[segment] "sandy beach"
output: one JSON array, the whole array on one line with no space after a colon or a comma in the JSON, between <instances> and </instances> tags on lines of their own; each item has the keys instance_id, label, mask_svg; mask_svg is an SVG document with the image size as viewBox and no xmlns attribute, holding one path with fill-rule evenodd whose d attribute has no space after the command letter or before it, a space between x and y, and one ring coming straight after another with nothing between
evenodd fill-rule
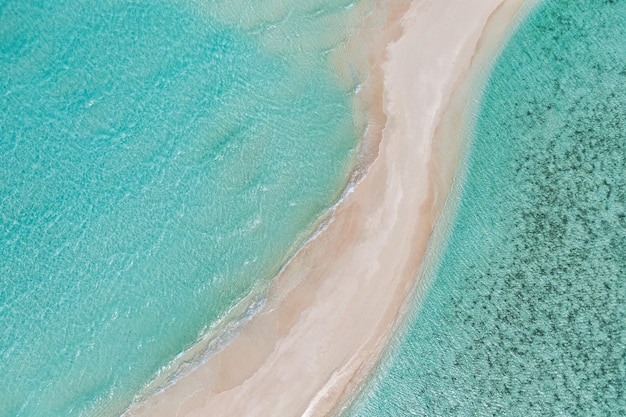
<instances>
[{"instance_id":1,"label":"sandy beach","mask_svg":"<svg viewBox=\"0 0 626 417\"><path fill-rule=\"evenodd\" d=\"M397 17L391 12L386 35L379 38L391 41L382 51L372 55L369 91L382 97L372 100L372 134L382 135L377 156L366 175L337 207L331 222L317 238L308 242L273 281L265 305L227 346L172 385L127 412L125 416L329 416L348 400L375 364L402 315L405 303L411 299L429 238L449 195L463 145L464 114L477 103L468 103L472 89L484 74L523 0L488 0L446 1L417 0L405 3Z\"/></svg>"}]
</instances>

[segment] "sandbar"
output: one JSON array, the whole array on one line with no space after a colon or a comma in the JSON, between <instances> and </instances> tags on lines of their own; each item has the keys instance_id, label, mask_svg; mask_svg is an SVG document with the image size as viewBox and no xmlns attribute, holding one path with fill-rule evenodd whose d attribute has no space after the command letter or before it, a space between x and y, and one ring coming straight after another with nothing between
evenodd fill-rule
<instances>
[{"instance_id":1,"label":"sandbar","mask_svg":"<svg viewBox=\"0 0 626 417\"><path fill-rule=\"evenodd\" d=\"M231 342L192 371L161 391L132 407L124 416L248 416L331 416L349 400L375 365L413 297L427 244L448 197L463 149L463 121L468 108L472 107L471 90L489 60L494 56L523 0L417 0L406 2L398 16L391 15L387 27L389 43L370 60L372 79L370 89L381 97L371 100L373 120L381 128L370 130L380 135L376 156L363 177L335 208L331 221L316 238L306 243L272 282L265 305L243 328Z\"/></svg>"}]
</instances>

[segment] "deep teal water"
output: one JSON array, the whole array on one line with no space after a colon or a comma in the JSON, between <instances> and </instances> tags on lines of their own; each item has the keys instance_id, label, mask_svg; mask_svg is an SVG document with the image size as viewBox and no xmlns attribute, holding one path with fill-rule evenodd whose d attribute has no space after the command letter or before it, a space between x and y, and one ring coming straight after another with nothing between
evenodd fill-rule
<instances>
[{"instance_id":1,"label":"deep teal water","mask_svg":"<svg viewBox=\"0 0 626 417\"><path fill-rule=\"evenodd\" d=\"M268 281L310 229L318 216L338 198L352 170L361 127L354 125L352 102L354 84L336 78L329 56L351 30L350 1L263 2L254 8L247 2L160 0L137 2L117 0L0 0L0 416L118 415L161 368L192 344L257 284Z\"/></svg>"},{"instance_id":2,"label":"deep teal water","mask_svg":"<svg viewBox=\"0 0 626 417\"><path fill-rule=\"evenodd\" d=\"M496 62L482 96L458 208L437 267L425 298L415 308L402 332L346 416L625 416L626 406L626 1L548 0L534 10L515 33Z\"/></svg>"}]
</instances>

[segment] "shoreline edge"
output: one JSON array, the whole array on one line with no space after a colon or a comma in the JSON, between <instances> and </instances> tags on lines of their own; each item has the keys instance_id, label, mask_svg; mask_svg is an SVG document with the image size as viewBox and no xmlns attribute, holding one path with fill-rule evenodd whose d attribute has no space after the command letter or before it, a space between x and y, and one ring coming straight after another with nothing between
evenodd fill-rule
<instances>
[{"instance_id":1,"label":"shoreline edge","mask_svg":"<svg viewBox=\"0 0 626 417\"><path fill-rule=\"evenodd\" d=\"M200 365L174 383L130 408L123 416L202 416L206 415L287 416L324 416L345 408L376 363L405 312L409 299L413 298L426 247L449 195L461 156L463 124L475 70L491 60L524 0L474 0L461 4L450 1L435 3L425 0L415 0L399 20L402 28L388 46L371 65L371 75L382 69L377 78L385 120L378 153L364 176L334 209L334 215L315 239L308 240L271 283L265 304L229 343ZM377 86L371 86L372 95L377 93Z\"/></svg>"}]
</instances>

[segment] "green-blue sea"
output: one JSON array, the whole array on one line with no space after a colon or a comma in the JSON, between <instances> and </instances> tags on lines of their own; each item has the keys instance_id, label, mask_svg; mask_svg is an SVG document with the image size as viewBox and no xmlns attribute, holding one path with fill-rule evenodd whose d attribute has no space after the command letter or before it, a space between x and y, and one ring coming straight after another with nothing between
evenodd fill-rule
<instances>
[{"instance_id":1,"label":"green-blue sea","mask_svg":"<svg viewBox=\"0 0 626 417\"><path fill-rule=\"evenodd\" d=\"M451 218L450 229L440 251L428 254L433 266L420 278L428 284L373 376L344 415L352 417L457 416L626 416L626 0L546 0L534 8L514 33L496 61L483 91L470 137L466 171L458 176L458 206Z\"/></svg>"},{"instance_id":2,"label":"green-blue sea","mask_svg":"<svg viewBox=\"0 0 626 417\"><path fill-rule=\"evenodd\" d=\"M350 0L249 1L213 0L0 0L0 417L77 416L118 416L151 381L169 371L168 364L213 330L241 299L262 302L262 289L316 225L320 217L341 195L354 168L364 127L355 122L353 101L361 72L341 65L345 41L363 20Z\"/></svg>"}]
</instances>

